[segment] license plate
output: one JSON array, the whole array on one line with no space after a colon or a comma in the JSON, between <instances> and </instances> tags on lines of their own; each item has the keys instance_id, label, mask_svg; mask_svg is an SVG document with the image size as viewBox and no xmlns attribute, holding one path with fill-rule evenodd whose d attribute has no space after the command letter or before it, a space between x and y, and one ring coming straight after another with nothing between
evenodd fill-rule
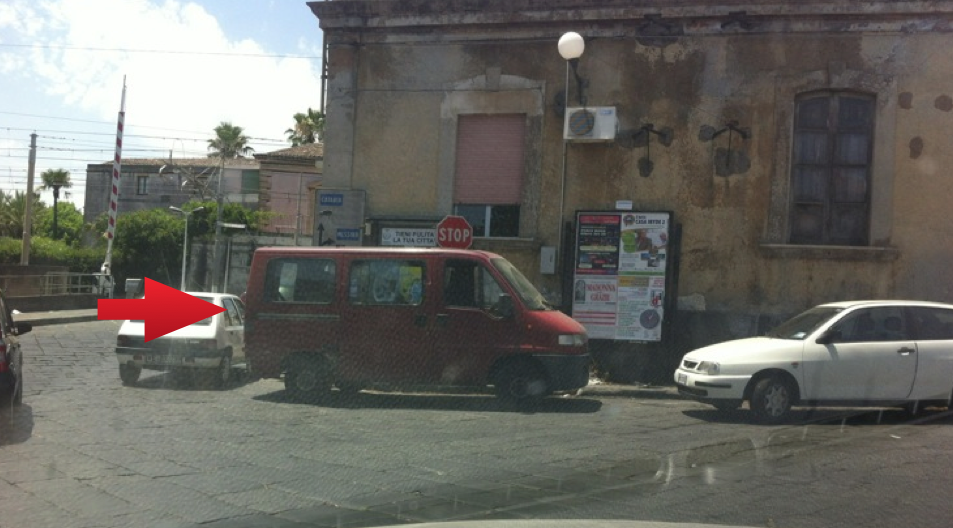
<instances>
[{"instance_id":1,"label":"license plate","mask_svg":"<svg viewBox=\"0 0 953 528\"><path fill-rule=\"evenodd\" d=\"M678 374L677 379L677 383L683 385L687 385L687 375L685 374Z\"/></svg>"}]
</instances>

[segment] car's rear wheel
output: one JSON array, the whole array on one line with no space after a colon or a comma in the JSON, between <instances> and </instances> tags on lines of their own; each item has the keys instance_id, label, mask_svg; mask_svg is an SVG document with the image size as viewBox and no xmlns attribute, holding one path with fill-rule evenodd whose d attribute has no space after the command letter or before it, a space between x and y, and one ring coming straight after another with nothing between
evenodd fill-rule
<instances>
[{"instance_id":1,"label":"car's rear wheel","mask_svg":"<svg viewBox=\"0 0 953 528\"><path fill-rule=\"evenodd\" d=\"M132 386L136 384L141 374L141 368L127 364L121 364L119 367L119 372L123 385Z\"/></svg>"},{"instance_id":2,"label":"car's rear wheel","mask_svg":"<svg viewBox=\"0 0 953 528\"><path fill-rule=\"evenodd\" d=\"M226 388L231 380L231 372L232 368L230 356L226 354L222 356L221 362L217 370L216 383L217 388L223 389Z\"/></svg>"},{"instance_id":3,"label":"car's rear wheel","mask_svg":"<svg viewBox=\"0 0 953 528\"><path fill-rule=\"evenodd\" d=\"M293 399L308 401L312 400L329 391L330 387L329 374L325 362L315 358L302 357L294 360L290 363L285 373L285 389Z\"/></svg>"},{"instance_id":4,"label":"car's rear wheel","mask_svg":"<svg viewBox=\"0 0 953 528\"><path fill-rule=\"evenodd\" d=\"M769 376L758 381L753 389L750 402L752 412L758 421L766 423L779 423L785 419L789 412L793 403L794 395L793 389L787 381L777 376Z\"/></svg>"}]
</instances>

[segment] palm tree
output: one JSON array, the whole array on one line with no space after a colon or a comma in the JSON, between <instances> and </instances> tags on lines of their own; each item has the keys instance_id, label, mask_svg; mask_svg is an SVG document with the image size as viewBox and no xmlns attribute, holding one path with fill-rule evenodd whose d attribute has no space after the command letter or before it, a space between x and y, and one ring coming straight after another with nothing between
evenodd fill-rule
<instances>
[{"instance_id":1,"label":"palm tree","mask_svg":"<svg viewBox=\"0 0 953 528\"><path fill-rule=\"evenodd\" d=\"M49 169L41 173L42 185L36 190L40 191L53 189L53 239L58 239L58 228L57 207L60 188L70 188L71 185L69 172L63 169Z\"/></svg>"},{"instance_id":2,"label":"palm tree","mask_svg":"<svg viewBox=\"0 0 953 528\"><path fill-rule=\"evenodd\" d=\"M285 131L288 137L294 147L306 144L311 144L323 139L323 133L325 125L325 116L323 112L309 108L306 113L298 113L294 114L295 126Z\"/></svg>"},{"instance_id":3,"label":"palm tree","mask_svg":"<svg viewBox=\"0 0 953 528\"><path fill-rule=\"evenodd\" d=\"M208 141L208 148L211 152L208 157L219 157L228 159L248 156L254 152L254 149L248 146L249 138L243 134L243 127L235 126L228 122L222 122L214 130L216 137Z\"/></svg>"}]
</instances>

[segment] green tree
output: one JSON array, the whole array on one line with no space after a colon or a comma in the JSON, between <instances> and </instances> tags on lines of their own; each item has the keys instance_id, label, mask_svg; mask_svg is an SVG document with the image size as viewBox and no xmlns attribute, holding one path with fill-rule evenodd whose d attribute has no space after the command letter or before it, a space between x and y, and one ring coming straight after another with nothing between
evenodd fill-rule
<instances>
[{"instance_id":1,"label":"green tree","mask_svg":"<svg viewBox=\"0 0 953 528\"><path fill-rule=\"evenodd\" d=\"M5 194L0 191L0 234L16 238L23 238L24 220L27 200L25 191L14 191L13 194ZM35 225L36 219L44 207L42 203L39 199L39 195L34 192L31 212L32 214L31 225Z\"/></svg>"},{"instance_id":2,"label":"green tree","mask_svg":"<svg viewBox=\"0 0 953 528\"><path fill-rule=\"evenodd\" d=\"M296 147L305 144L313 144L323 139L323 133L325 125L325 116L323 112L309 108L306 113L297 113L293 116L295 123L294 127L289 129L285 132L288 136L289 141Z\"/></svg>"},{"instance_id":3,"label":"green tree","mask_svg":"<svg viewBox=\"0 0 953 528\"><path fill-rule=\"evenodd\" d=\"M208 157L217 157L230 159L248 156L254 152L254 149L248 146L249 138L245 135L242 127L236 126L228 122L222 122L214 130L216 138L208 140L208 148L211 152Z\"/></svg>"},{"instance_id":4,"label":"green tree","mask_svg":"<svg viewBox=\"0 0 953 528\"><path fill-rule=\"evenodd\" d=\"M54 207L43 208L35 217L34 231L36 235L53 239L54 216L58 217L58 228L59 238L69 245L77 245L82 238L85 228L83 215L73 203L63 201L55 206L56 215L54 215Z\"/></svg>"},{"instance_id":5,"label":"green tree","mask_svg":"<svg viewBox=\"0 0 953 528\"><path fill-rule=\"evenodd\" d=\"M71 188L71 184L69 172L64 169L49 169L41 173L42 185L36 190L40 191L47 190L52 190L53 194L53 213L52 236L54 240L58 238L58 210L57 206L59 197L60 188Z\"/></svg>"},{"instance_id":6,"label":"green tree","mask_svg":"<svg viewBox=\"0 0 953 528\"><path fill-rule=\"evenodd\" d=\"M118 285L123 284L126 278L137 278L146 277L170 285L178 284L183 237L184 219L165 208L156 208L125 213L118 218L113 246L113 256L112 271ZM105 232L108 219L108 214L104 213L96 220L96 227L99 232Z\"/></svg>"}]
</instances>

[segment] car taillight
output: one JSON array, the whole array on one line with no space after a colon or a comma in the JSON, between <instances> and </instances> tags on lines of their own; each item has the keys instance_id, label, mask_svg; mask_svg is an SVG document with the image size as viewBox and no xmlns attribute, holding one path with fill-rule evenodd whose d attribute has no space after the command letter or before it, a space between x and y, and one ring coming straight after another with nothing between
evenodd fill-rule
<instances>
[{"instance_id":1,"label":"car taillight","mask_svg":"<svg viewBox=\"0 0 953 528\"><path fill-rule=\"evenodd\" d=\"M9 371L9 364L7 358L7 346L4 344L0 344L0 373Z\"/></svg>"},{"instance_id":2,"label":"car taillight","mask_svg":"<svg viewBox=\"0 0 953 528\"><path fill-rule=\"evenodd\" d=\"M117 337L117 346L122 347L129 347L133 345L133 339L129 336L121 335Z\"/></svg>"}]
</instances>

